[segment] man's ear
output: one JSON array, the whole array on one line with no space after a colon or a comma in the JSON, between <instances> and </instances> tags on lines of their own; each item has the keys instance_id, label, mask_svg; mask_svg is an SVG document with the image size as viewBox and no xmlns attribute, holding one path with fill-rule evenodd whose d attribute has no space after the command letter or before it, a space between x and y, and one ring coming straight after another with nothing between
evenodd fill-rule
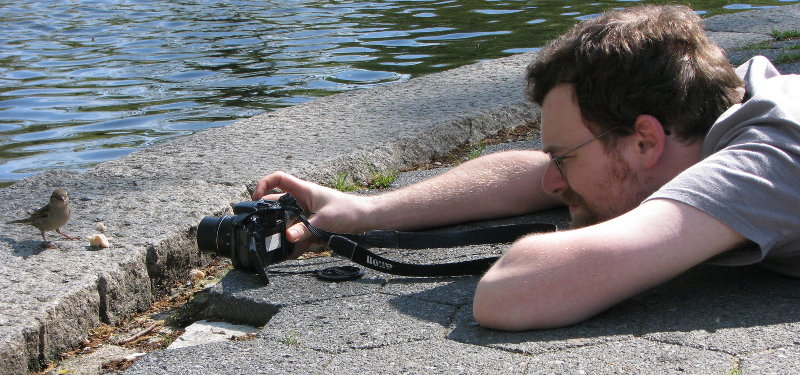
<instances>
[{"instance_id":1,"label":"man's ear","mask_svg":"<svg viewBox=\"0 0 800 375\"><path fill-rule=\"evenodd\" d=\"M667 138L661 122L655 117L650 115L642 114L635 119L634 128L634 139L636 143L634 152L643 168L651 168L657 165L665 150Z\"/></svg>"}]
</instances>

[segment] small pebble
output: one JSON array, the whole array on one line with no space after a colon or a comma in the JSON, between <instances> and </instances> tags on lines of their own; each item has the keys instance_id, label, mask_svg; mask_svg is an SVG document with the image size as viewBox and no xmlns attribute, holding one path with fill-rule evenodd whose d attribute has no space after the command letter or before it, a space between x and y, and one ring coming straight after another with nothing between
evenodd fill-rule
<instances>
[{"instance_id":1,"label":"small pebble","mask_svg":"<svg viewBox=\"0 0 800 375\"><path fill-rule=\"evenodd\" d=\"M197 282L205 278L205 273L202 271L198 269L192 269L189 273L190 278L193 282Z\"/></svg>"}]
</instances>

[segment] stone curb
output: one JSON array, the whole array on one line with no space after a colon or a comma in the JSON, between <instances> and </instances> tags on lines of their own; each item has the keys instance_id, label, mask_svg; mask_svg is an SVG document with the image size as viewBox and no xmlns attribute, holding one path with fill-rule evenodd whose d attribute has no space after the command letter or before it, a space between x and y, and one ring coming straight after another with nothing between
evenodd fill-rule
<instances>
[{"instance_id":1,"label":"stone curb","mask_svg":"<svg viewBox=\"0 0 800 375\"><path fill-rule=\"evenodd\" d=\"M136 311L143 310L175 280L186 277L188 270L204 262L193 242L196 225L204 215L218 215L229 211L230 203L249 199L248 187L265 174L279 168L325 184L341 173L362 181L371 177L372 171L397 170L428 162L431 156L483 138L503 128L514 128L538 117L535 108L524 101L522 68L531 57L522 55L477 64L392 85L345 93L265 114L132 153L122 159L104 163L82 173L49 172L30 177L0 191L0 199L7 203L0 210L0 217L11 219L40 206L56 187L69 190L75 213L63 231L81 237L97 232L95 224L104 222L112 248L93 252L84 241L56 241L58 250L42 250L35 230L25 226L0 224L0 284L6 292L0 298L0 374L24 373L78 345L89 329L101 323L111 324Z\"/></svg>"}]
</instances>

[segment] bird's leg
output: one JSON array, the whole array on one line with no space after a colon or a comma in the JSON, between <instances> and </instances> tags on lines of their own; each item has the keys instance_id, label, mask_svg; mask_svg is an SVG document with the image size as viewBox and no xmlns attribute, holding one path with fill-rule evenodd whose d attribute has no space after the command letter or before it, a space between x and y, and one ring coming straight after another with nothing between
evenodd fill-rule
<instances>
[{"instance_id":1,"label":"bird's leg","mask_svg":"<svg viewBox=\"0 0 800 375\"><path fill-rule=\"evenodd\" d=\"M56 232L66 238L70 240L76 240L79 238L75 237L72 237L62 232L61 232L60 228L55 230L57 231Z\"/></svg>"},{"instance_id":2,"label":"bird's leg","mask_svg":"<svg viewBox=\"0 0 800 375\"><path fill-rule=\"evenodd\" d=\"M56 245L52 242L47 240L45 234L46 232L42 230L41 233L43 240L43 242L41 246L44 248L48 248L53 249L51 248L56 248Z\"/></svg>"}]
</instances>

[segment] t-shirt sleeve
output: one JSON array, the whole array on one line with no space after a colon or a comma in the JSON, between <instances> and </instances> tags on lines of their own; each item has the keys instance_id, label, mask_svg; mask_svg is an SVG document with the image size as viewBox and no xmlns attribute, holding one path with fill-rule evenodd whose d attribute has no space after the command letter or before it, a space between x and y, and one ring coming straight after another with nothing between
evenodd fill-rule
<instances>
[{"instance_id":1,"label":"t-shirt sleeve","mask_svg":"<svg viewBox=\"0 0 800 375\"><path fill-rule=\"evenodd\" d=\"M793 150L788 150L780 146L785 140L775 140L782 134L772 134L766 137L763 133L754 134L742 133L734 143L714 153L683 172L647 199L670 199L690 205L721 221L746 238L758 245L760 251L744 250L728 252L714 259L714 263L733 264L751 264L770 256L781 256L781 254L769 254L773 249L780 248L792 243L797 244L800 225L800 199L798 179L800 175L800 156Z\"/></svg>"},{"instance_id":2,"label":"t-shirt sleeve","mask_svg":"<svg viewBox=\"0 0 800 375\"><path fill-rule=\"evenodd\" d=\"M764 266L783 273L800 277L800 183L800 87L800 75L780 75L765 57L756 56L738 68L737 72L746 82L746 100L728 109L711 128L703 143L701 154L704 159L677 176L647 199L670 199L690 205L717 219L757 245L729 251L711 260L715 264L741 265L761 262Z\"/></svg>"},{"instance_id":3,"label":"t-shirt sleeve","mask_svg":"<svg viewBox=\"0 0 800 375\"><path fill-rule=\"evenodd\" d=\"M734 106L724 113L711 128L704 141L701 154L705 158L670 181L647 199L670 199L690 205L717 219L756 244L758 248L732 250L712 259L713 263L730 264L749 264L763 261L765 266L776 265L783 268L781 272L800 275L800 180L800 107L800 76L779 74L766 58L757 56L738 68L737 73L745 80L747 91L745 102Z\"/></svg>"}]
</instances>

